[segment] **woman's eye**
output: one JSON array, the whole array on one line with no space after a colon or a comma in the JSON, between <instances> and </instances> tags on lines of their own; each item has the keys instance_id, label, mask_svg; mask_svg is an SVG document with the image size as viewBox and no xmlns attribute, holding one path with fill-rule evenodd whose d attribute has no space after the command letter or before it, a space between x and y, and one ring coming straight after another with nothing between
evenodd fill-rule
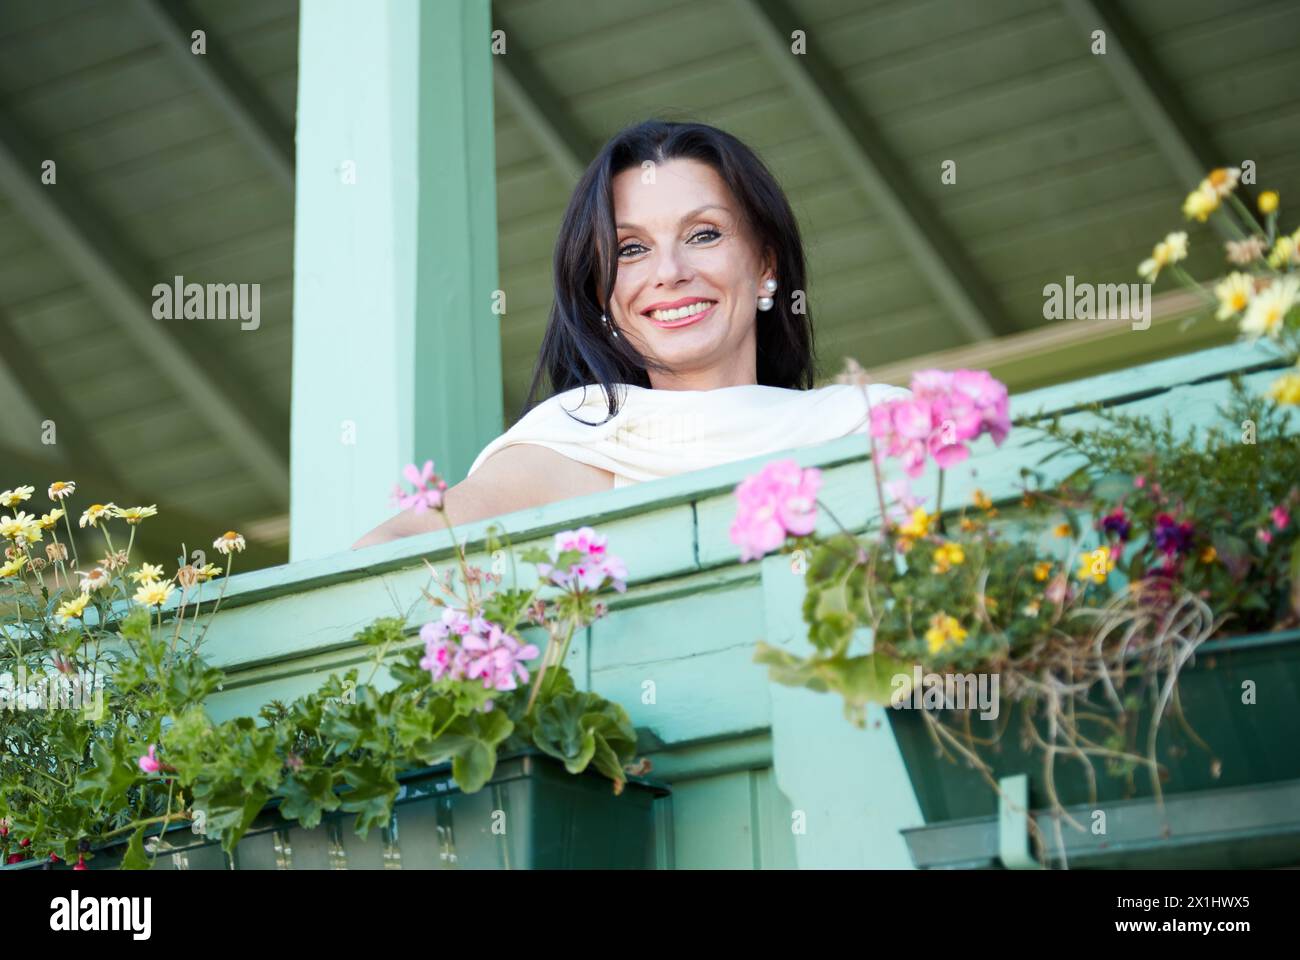
<instances>
[{"instance_id":1,"label":"woman's eye","mask_svg":"<svg viewBox=\"0 0 1300 960\"><path fill-rule=\"evenodd\" d=\"M719 238L722 234L714 229L710 228L699 231L691 236L688 242L693 242L701 237L706 239L701 242L706 242L710 240Z\"/></svg>"},{"instance_id":2,"label":"woman's eye","mask_svg":"<svg viewBox=\"0 0 1300 960\"><path fill-rule=\"evenodd\" d=\"M621 257L627 256L631 253L637 253L645 249L641 244L635 243L629 243L619 249L618 254Z\"/></svg>"}]
</instances>

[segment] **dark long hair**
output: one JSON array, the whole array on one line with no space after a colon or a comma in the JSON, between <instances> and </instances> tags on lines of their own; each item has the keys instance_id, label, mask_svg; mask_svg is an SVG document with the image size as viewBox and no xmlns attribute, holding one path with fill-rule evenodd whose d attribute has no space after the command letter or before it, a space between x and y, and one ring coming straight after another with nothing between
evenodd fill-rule
<instances>
[{"instance_id":1,"label":"dark long hair","mask_svg":"<svg viewBox=\"0 0 1300 960\"><path fill-rule=\"evenodd\" d=\"M650 387L648 369L665 370L665 365L641 355L624 337L611 337L601 321L601 303L610 303L618 265L612 182L619 173L651 161L658 165L673 159L691 159L710 165L731 190L763 253L772 255L780 288L773 307L756 326L757 383L795 389L811 389L815 373L812 321L807 309L805 259L797 222L780 185L755 153L737 138L719 129L701 123L649 120L624 129L605 144L581 177L568 204L556 242L553 264L555 297L522 414L533 406L545 374L554 394L579 386L599 384L606 394L610 417L617 413L619 401L613 387L620 383ZM803 312L794 312L792 293L802 291L799 301Z\"/></svg>"}]
</instances>

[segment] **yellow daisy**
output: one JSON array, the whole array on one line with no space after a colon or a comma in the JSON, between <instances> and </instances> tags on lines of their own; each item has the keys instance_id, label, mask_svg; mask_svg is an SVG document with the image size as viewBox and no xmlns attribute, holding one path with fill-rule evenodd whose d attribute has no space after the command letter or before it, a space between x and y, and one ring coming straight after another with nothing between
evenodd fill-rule
<instances>
[{"instance_id":1,"label":"yellow daisy","mask_svg":"<svg viewBox=\"0 0 1300 960\"><path fill-rule=\"evenodd\" d=\"M1106 582L1108 572L1114 569L1115 563L1108 547L1102 546L1094 550L1083 554L1080 558L1081 567L1077 574L1078 579L1083 580L1091 579L1094 583L1101 584Z\"/></svg>"},{"instance_id":2,"label":"yellow daisy","mask_svg":"<svg viewBox=\"0 0 1300 960\"><path fill-rule=\"evenodd\" d=\"M1288 276L1275 282L1252 299L1240 324L1240 331L1253 338L1264 336L1277 338L1281 332L1286 315L1295 305L1300 294L1300 278Z\"/></svg>"},{"instance_id":3,"label":"yellow daisy","mask_svg":"<svg viewBox=\"0 0 1300 960\"><path fill-rule=\"evenodd\" d=\"M164 583L156 582L150 582L142 583L134 595L134 600L142 605L160 607L169 600L174 590L174 585L169 581Z\"/></svg>"},{"instance_id":4,"label":"yellow daisy","mask_svg":"<svg viewBox=\"0 0 1300 960\"><path fill-rule=\"evenodd\" d=\"M930 654L937 654L951 645L963 645L968 634L956 619L941 611L930 618L930 626L925 635Z\"/></svg>"},{"instance_id":5,"label":"yellow daisy","mask_svg":"<svg viewBox=\"0 0 1300 960\"><path fill-rule=\"evenodd\" d=\"M56 609L55 615L62 623L73 618L80 618L90 600L89 593L84 592L76 598L65 602Z\"/></svg>"},{"instance_id":6,"label":"yellow daisy","mask_svg":"<svg viewBox=\"0 0 1300 960\"><path fill-rule=\"evenodd\" d=\"M112 580L108 572L102 567L96 566L89 573L78 571L78 576L82 578L81 590L88 593L94 590L104 589Z\"/></svg>"},{"instance_id":7,"label":"yellow daisy","mask_svg":"<svg viewBox=\"0 0 1300 960\"><path fill-rule=\"evenodd\" d=\"M1248 274L1234 271L1215 287L1214 292L1220 303L1216 319L1223 321L1239 313L1247 307L1254 292L1253 278Z\"/></svg>"},{"instance_id":8,"label":"yellow daisy","mask_svg":"<svg viewBox=\"0 0 1300 960\"><path fill-rule=\"evenodd\" d=\"M128 576L138 584L151 584L159 582L163 575L164 569L159 565L144 563L139 570L130 573Z\"/></svg>"},{"instance_id":9,"label":"yellow daisy","mask_svg":"<svg viewBox=\"0 0 1300 960\"><path fill-rule=\"evenodd\" d=\"M1051 562L1045 561L1036 562L1033 569L1033 574L1036 581L1042 582L1047 580L1050 575L1052 567Z\"/></svg>"},{"instance_id":10,"label":"yellow daisy","mask_svg":"<svg viewBox=\"0 0 1300 960\"><path fill-rule=\"evenodd\" d=\"M15 506L19 503L30 499L35 488L31 486L20 486L11 490L6 490L0 493L0 507L11 508Z\"/></svg>"},{"instance_id":11,"label":"yellow daisy","mask_svg":"<svg viewBox=\"0 0 1300 960\"><path fill-rule=\"evenodd\" d=\"M1283 375L1270 386L1267 395L1277 403L1285 405L1300 405L1300 373L1288 373Z\"/></svg>"},{"instance_id":12,"label":"yellow daisy","mask_svg":"<svg viewBox=\"0 0 1300 960\"><path fill-rule=\"evenodd\" d=\"M1188 236L1186 232L1174 232L1167 235L1165 239L1154 247L1152 257L1139 264L1138 273L1150 282L1154 282L1163 268L1186 258L1188 250Z\"/></svg>"},{"instance_id":13,"label":"yellow daisy","mask_svg":"<svg viewBox=\"0 0 1300 960\"><path fill-rule=\"evenodd\" d=\"M932 573L946 573L954 566L964 564L965 557L963 549L960 544L950 542L942 545L935 551L934 556L935 563L932 567Z\"/></svg>"},{"instance_id":14,"label":"yellow daisy","mask_svg":"<svg viewBox=\"0 0 1300 960\"><path fill-rule=\"evenodd\" d=\"M72 495L75 491L76 485L74 481L56 481L50 485L47 492L50 499L56 501L64 499Z\"/></svg>"},{"instance_id":15,"label":"yellow daisy","mask_svg":"<svg viewBox=\"0 0 1300 960\"><path fill-rule=\"evenodd\" d=\"M29 558L24 554L20 554L0 566L0 579L12 577L18 574L27 563Z\"/></svg>"},{"instance_id":16,"label":"yellow daisy","mask_svg":"<svg viewBox=\"0 0 1300 960\"><path fill-rule=\"evenodd\" d=\"M93 504L84 511L79 521L79 526L83 528L88 526L95 527L99 521L114 516L118 508L114 504Z\"/></svg>"},{"instance_id":17,"label":"yellow daisy","mask_svg":"<svg viewBox=\"0 0 1300 960\"><path fill-rule=\"evenodd\" d=\"M911 518L898 529L903 536L911 538L918 538L926 536L935 517L926 513L923 508L917 506L912 513Z\"/></svg>"},{"instance_id":18,"label":"yellow daisy","mask_svg":"<svg viewBox=\"0 0 1300 960\"><path fill-rule=\"evenodd\" d=\"M125 520L130 526L138 525L143 519L157 515L156 505L151 505L147 507L116 508L114 515Z\"/></svg>"}]
</instances>

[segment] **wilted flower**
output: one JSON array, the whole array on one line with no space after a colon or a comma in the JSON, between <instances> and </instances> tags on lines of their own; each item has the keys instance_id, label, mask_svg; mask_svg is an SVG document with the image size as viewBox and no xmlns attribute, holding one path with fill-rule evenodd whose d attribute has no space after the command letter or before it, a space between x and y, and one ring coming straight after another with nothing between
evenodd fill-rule
<instances>
[{"instance_id":1,"label":"wilted flower","mask_svg":"<svg viewBox=\"0 0 1300 960\"><path fill-rule=\"evenodd\" d=\"M128 557L126 551L113 551L100 561L100 565L106 569L111 573L126 567L128 563Z\"/></svg>"},{"instance_id":2,"label":"wilted flower","mask_svg":"<svg viewBox=\"0 0 1300 960\"><path fill-rule=\"evenodd\" d=\"M1225 242L1226 255L1229 262L1238 266L1246 266L1263 257L1267 247L1266 242L1262 237L1253 234L1242 240L1238 241L1229 241Z\"/></svg>"},{"instance_id":3,"label":"wilted flower","mask_svg":"<svg viewBox=\"0 0 1300 960\"><path fill-rule=\"evenodd\" d=\"M65 561L68 555L67 546L62 543L55 542L46 545L45 550L47 558L52 562Z\"/></svg>"}]
</instances>

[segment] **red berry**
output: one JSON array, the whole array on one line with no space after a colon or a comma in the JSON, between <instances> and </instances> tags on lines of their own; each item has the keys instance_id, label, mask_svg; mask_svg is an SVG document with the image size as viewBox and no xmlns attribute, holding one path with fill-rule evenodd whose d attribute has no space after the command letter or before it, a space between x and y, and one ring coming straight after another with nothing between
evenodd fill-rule
<instances>
[{"instance_id":1,"label":"red berry","mask_svg":"<svg viewBox=\"0 0 1300 960\"><path fill-rule=\"evenodd\" d=\"M25 848L30 845L30 838L25 838L20 841L19 847Z\"/></svg>"}]
</instances>

